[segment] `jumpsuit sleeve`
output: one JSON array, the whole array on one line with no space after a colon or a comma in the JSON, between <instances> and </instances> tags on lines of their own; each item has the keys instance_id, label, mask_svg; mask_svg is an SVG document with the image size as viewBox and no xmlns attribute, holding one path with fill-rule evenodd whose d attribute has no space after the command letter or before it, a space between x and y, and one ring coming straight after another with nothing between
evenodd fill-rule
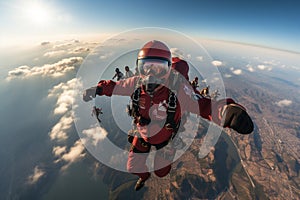
<instances>
[{"instance_id":1,"label":"jumpsuit sleeve","mask_svg":"<svg viewBox=\"0 0 300 200\"><path fill-rule=\"evenodd\" d=\"M232 103L236 103L232 99L228 98L216 101L211 99L207 98L204 97L198 100L193 99L192 94L193 96L193 89L189 86L185 85L179 90L178 94L179 102L181 106L185 111L193 113L198 115L207 120L212 121L217 124L220 125L221 123L222 115L222 110L224 106Z\"/></svg>"},{"instance_id":2,"label":"jumpsuit sleeve","mask_svg":"<svg viewBox=\"0 0 300 200\"><path fill-rule=\"evenodd\" d=\"M107 96L117 95L126 96L130 96L134 91L139 77L135 76L127 79L122 79L116 82L111 80L101 80L97 85L96 94L100 96L104 95Z\"/></svg>"}]
</instances>

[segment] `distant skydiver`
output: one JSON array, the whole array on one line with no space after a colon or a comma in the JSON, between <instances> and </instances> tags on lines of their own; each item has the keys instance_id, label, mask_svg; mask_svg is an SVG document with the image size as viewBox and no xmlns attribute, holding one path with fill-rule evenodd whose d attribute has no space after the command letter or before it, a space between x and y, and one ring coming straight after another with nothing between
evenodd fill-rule
<instances>
[{"instance_id":1,"label":"distant skydiver","mask_svg":"<svg viewBox=\"0 0 300 200\"><path fill-rule=\"evenodd\" d=\"M200 91L200 94L205 97L209 97L210 95L209 90L209 86L208 86L204 88Z\"/></svg>"},{"instance_id":2,"label":"distant skydiver","mask_svg":"<svg viewBox=\"0 0 300 200\"><path fill-rule=\"evenodd\" d=\"M128 66L125 66L125 78L128 78L134 76L133 72L130 70Z\"/></svg>"},{"instance_id":3,"label":"distant skydiver","mask_svg":"<svg viewBox=\"0 0 300 200\"><path fill-rule=\"evenodd\" d=\"M119 81L119 80L124 78L124 77L123 73L118 69L120 68L116 68L115 70L115 74L112 79L115 79L113 78L117 77L117 81Z\"/></svg>"},{"instance_id":4,"label":"distant skydiver","mask_svg":"<svg viewBox=\"0 0 300 200\"><path fill-rule=\"evenodd\" d=\"M193 81L192 80L191 84L194 90L197 90L197 87L199 87L198 82L198 77L195 77Z\"/></svg>"},{"instance_id":5,"label":"distant skydiver","mask_svg":"<svg viewBox=\"0 0 300 200\"><path fill-rule=\"evenodd\" d=\"M152 145L157 149L154 159L154 173L159 177L164 177L170 172L175 150L166 148L168 144L175 136L180 126L180 123L185 112L189 112L194 113L223 127L228 127L233 129L242 134L250 134L253 130L253 123L246 111L244 107L236 103L230 98L217 101L197 95L195 93L188 81L180 80L174 81L178 75L174 67L171 68L172 62L171 53L168 47L164 43L154 40L145 44L140 50L137 57L136 64L139 76L135 76L115 82L111 80L102 80L94 87L85 90L83 97L83 101L89 101L97 95L103 95L110 96L115 95L130 96L132 101L128 109L129 114L133 118L134 126L132 131L132 135L128 135L128 140L131 144L130 152L128 156L127 167L128 172L133 173L139 177L134 190L139 190L143 187L146 180L151 176L146 164L146 161ZM176 87L174 90L174 82Z\"/></svg>"},{"instance_id":6,"label":"distant skydiver","mask_svg":"<svg viewBox=\"0 0 300 200\"><path fill-rule=\"evenodd\" d=\"M102 109L103 108L98 108L95 106L93 106L92 112L92 116L95 116L98 122L101 123L101 121L99 117L100 114L103 114Z\"/></svg>"}]
</instances>

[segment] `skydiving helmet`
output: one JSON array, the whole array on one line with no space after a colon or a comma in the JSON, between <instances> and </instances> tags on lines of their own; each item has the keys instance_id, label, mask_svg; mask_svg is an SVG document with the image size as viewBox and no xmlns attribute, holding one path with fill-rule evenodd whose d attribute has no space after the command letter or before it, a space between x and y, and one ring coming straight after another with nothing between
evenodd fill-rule
<instances>
[{"instance_id":1,"label":"skydiving helmet","mask_svg":"<svg viewBox=\"0 0 300 200\"><path fill-rule=\"evenodd\" d=\"M168 78L170 73L171 59L171 53L168 47L163 43L157 40L153 40L145 44L139 51L137 60L136 64L140 75L142 79L142 84L145 85L147 92L151 93L160 85L165 83Z\"/></svg>"}]
</instances>

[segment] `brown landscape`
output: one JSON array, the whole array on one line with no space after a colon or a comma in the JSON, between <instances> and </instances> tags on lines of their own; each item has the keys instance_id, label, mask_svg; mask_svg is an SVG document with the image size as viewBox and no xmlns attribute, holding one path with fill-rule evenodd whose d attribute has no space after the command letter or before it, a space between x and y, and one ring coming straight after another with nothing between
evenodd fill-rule
<instances>
[{"instance_id":1,"label":"brown landscape","mask_svg":"<svg viewBox=\"0 0 300 200\"><path fill-rule=\"evenodd\" d=\"M297 97L298 89L295 85L277 81L276 79L263 79L250 77L244 84L239 84L239 87L228 91L229 96L236 96L240 99L241 103L245 105L255 122L256 126L254 133L248 136L241 136L233 132L228 131L228 133L236 145L242 160L245 169L252 178L254 182L260 184L267 197L271 199L300 199L300 193L299 187L300 183L299 173L300 167L299 160L300 142L299 135L300 127L299 98ZM293 106L284 107L280 107L274 104L283 99L291 99L293 102ZM234 84L234 80L228 82L228 86L225 88L230 88ZM262 84L260 80L266 80Z\"/></svg>"}]
</instances>

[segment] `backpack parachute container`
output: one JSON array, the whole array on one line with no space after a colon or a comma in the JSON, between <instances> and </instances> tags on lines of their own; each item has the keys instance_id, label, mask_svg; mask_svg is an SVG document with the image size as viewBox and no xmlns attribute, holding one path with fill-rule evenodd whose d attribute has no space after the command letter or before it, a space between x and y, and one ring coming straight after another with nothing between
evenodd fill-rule
<instances>
[{"instance_id":1,"label":"backpack parachute container","mask_svg":"<svg viewBox=\"0 0 300 200\"><path fill-rule=\"evenodd\" d=\"M172 69L176 70L178 72L188 81L189 81L189 77L188 74L189 70L189 66L188 63L184 60L178 57L173 57L172 60Z\"/></svg>"}]
</instances>

